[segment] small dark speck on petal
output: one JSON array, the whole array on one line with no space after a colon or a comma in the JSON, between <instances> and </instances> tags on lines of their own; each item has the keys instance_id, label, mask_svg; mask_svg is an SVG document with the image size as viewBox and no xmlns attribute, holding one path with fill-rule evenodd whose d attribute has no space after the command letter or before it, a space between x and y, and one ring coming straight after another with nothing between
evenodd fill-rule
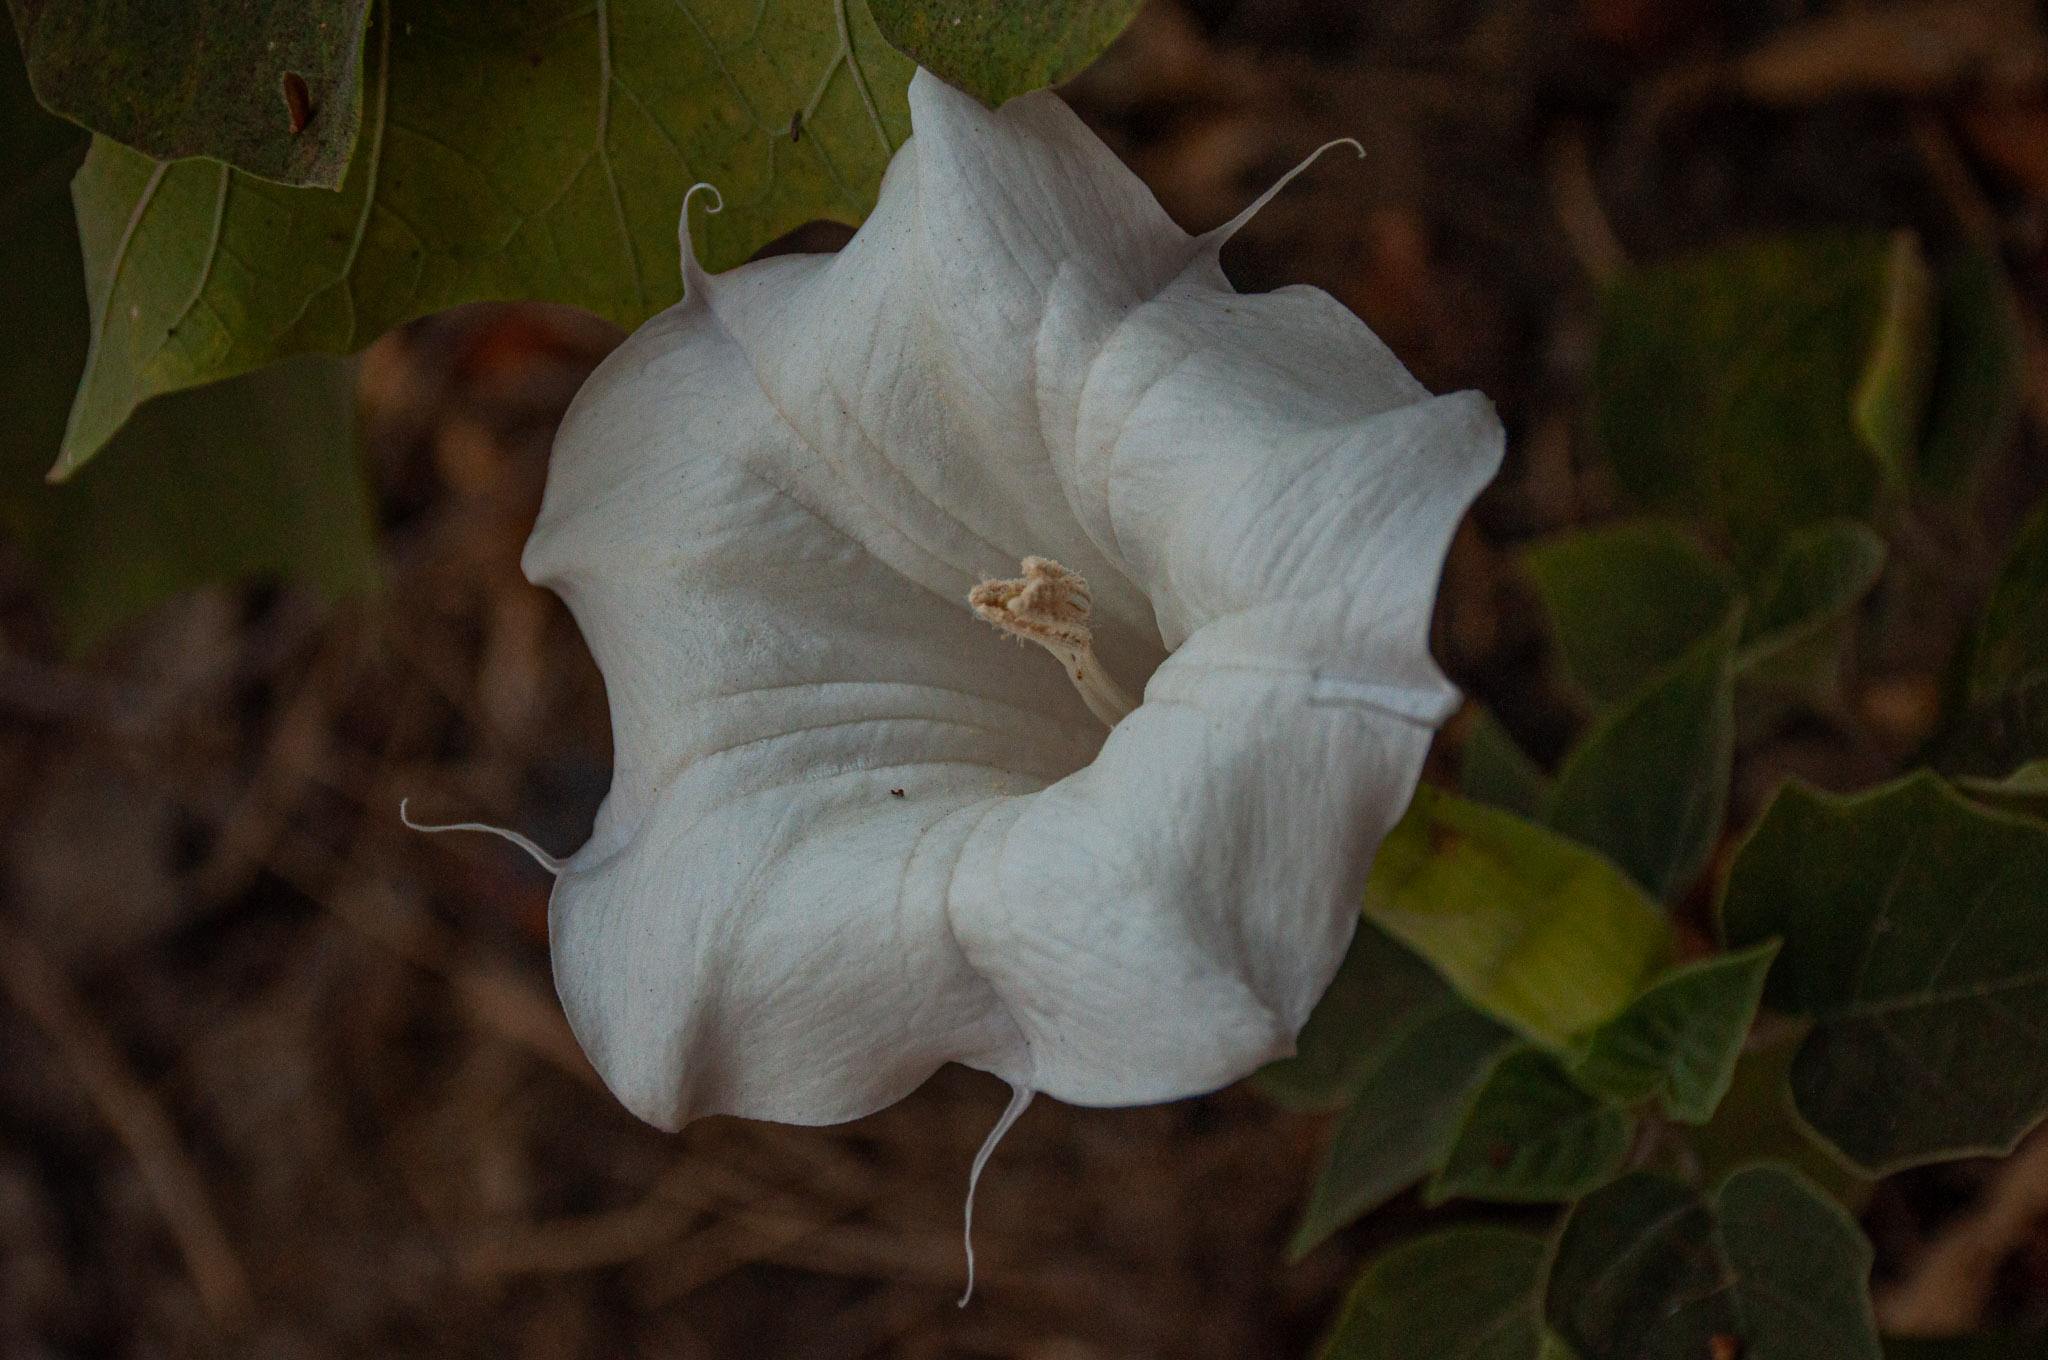
<instances>
[{"instance_id":1,"label":"small dark speck on petal","mask_svg":"<svg viewBox=\"0 0 2048 1360\"><path fill-rule=\"evenodd\" d=\"M904 788L895 788L890 790L891 796L901 798L906 796Z\"/></svg>"}]
</instances>

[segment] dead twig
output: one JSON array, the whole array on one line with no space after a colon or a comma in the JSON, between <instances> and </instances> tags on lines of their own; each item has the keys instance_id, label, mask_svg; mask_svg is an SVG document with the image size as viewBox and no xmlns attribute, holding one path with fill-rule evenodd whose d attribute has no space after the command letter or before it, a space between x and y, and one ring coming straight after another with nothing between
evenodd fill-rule
<instances>
[{"instance_id":1,"label":"dead twig","mask_svg":"<svg viewBox=\"0 0 2048 1360\"><path fill-rule=\"evenodd\" d=\"M2048 76L2048 42L2028 0L1922 0L1914 3L1847 9L1801 23L1744 57L1736 66L1737 85L1750 97L1768 103L1801 104L1857 93L1926 95L1972 83L1997 90L2028 90Z\"/></svg>"},{"instance_id":2,"label":"dead twig","mask_svg":"<svg viewBox=\"0 0 2048 1360\"><path fill-rule=\"evenodd\" d=\"M1553 210L1576 259L1595 284L1603 284L1629 267L1629 260L1602 206L1592 173L1586 137L1576 128L1559 135L1551 145L1547 168Z\"/></svg>"},{"instance_id":3,"label":"dead twig","mask_svg":"<svg viewBox=\"0 0 2048 1360\"><path fill-rule=\"evenodd\" d=\"M1997 251L2002 239L1996 211L1946 124L1932 114L1922 111L1914 115L1909 126L1915 150L1965 233L1984 250ZM2048 429L2048 341L2032 309L2020 308L2014 313L2026 358L2021 397L2028 414L2039 428Z\"/></svg>"},{"instance_id":4,"label":"dead twig","mask_svg":"<svg viewBox=\"0 0 2048 1360\"><path fill-rule=\"evenodd\" d=\"M565 1218L486 1233L472 1241L460 1255L465 1272L477 1276L566 1273L633 1261L681 1237L704 1207L703 1198L685 1193L687 1185L664 1186L638 1204L624 1209Z\"/></svg>"},{"instance_id":5,"label":"dead twig","mask_svg":"<svg viewBox=\"0 0 2048 1360\"><path fill-rule=\"evenodd\" d=\"M253 1315L254 1299L246 1272L219 1222L200 1172L187 1155L170 1120L131 1071L110 1038L87 1013L58 969L30 938L0 922L0 982L12 1002L45 1034L137 1165L146 1191L170 1228L191 1279L210 1318L225 1331L238 1331Z\"/></svg>"},{"instance_id":6,"label":"dead twig","mask_svg":"<svg viewBox=\"0 0 2048 1360\"><path fill-rule=\"evenodd\" d=\"M1877 1315L1887 1331L1910 1335L1946 1335L1966 1333L1978 1325L1996 1282L2001 1261L2026 1242L2036 1222L2048 1212L2048 1132L2038 1131L2002 1165L1977 1209L1945 1225L1907 1276L1877 1300Z\"/></svg>"},{"instance_id":7,"label":"dead twig","mask_svg":"<svg viewBox=\"0 0 2048 1360\"><path fill-rule=\"evenodd\" d=\"M220 830L211 852L193 876L194 890L207 900L227 900L245 891L263 865L265 856L290 824L308 786L328 782L330 732L341 694L359 670L367 652L364 634L353 618L339 619L319 650L306 677L270 729L258 766L235 804L218 822Z\"/></svg>"},{"instance_id":8,"label":"dead twig","mask_svg":"<svg viewBox=\"0 0 2048 1360\"><path fill-rule=\"evenodd\" d=\"M557 1001L510 968L467 960L454 932L418 912L408 910L366 875L344 876L338 861L307 839L287 835L266 862L266 867L304 896L362 934L417 967L447 980L471 1022L516 1044L582 1083L602 1091L604 1083L583 1053Z\"/></svg>"}]
</instances>

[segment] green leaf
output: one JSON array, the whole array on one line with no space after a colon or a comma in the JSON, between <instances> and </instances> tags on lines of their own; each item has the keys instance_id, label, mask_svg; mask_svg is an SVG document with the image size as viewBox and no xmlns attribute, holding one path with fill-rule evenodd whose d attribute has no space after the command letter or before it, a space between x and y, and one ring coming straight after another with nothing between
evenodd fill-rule
<instances>
[{"instance_id":1,"label":"green leaf","mask_svg":"<svg viewBox=\"0 0 2048 1360\"><path fill-rule=\"evenodd\" d=\"M1965 708L1955 716L1934 747L1932 763L1946 773L1984 778L1998 778L2025 763L2048 758L2048 676Z\"/></svg>"},{"instance_id":2,"label":"green leaf","mask_svg":"<svg viewBox=\"0 0 2048 1360\"><path fill-rule=\"evenodd\" d=\"M1778 945L1770 941L1738 953L1682 963L1654 981L1624 1012L1598 1030L1587 1053L1572 1075L1588 1088L1632 1104L1656 1096L1667 1116L1695 1125L1709 1120L1730 1086Z\"/></svg>"},{"instance_id":3,"label":"green leaf","mask_svg":"<svg viewBox=\"0 0 2048 1360\"><path fill-rule=\"evenodd\" d=\"M1442 1164L1472 1095L1484 1081L1495 1056L1514 1041L1506 1031L1455 999L1448 999L1415 1019L1372 1073L1334 1129L1330 1151L1290 1250L1298 1258L1347 1224L1385 1203L1399 1192Z\"/></svg>"},{"instance_id":4,"label":"green leaf","mask_svg":"<svg viewBox=\"0 0 2048 1360\"><path fill-rule=\"evenodd\" d=\"M209 581L248 578L288 579L313 585L331 597L367 590L377 582L379 559L368 494L359 466L353 421L355 390L351 363L324 356L304 356L235 379L153 401L140 410L103 458L67 484L52 487L18 464L0 496L0 517L54 589L73 649L88 648L112 629L165 596Z\"/></svg>"},{"instance_id":5,"label":"green leaf","mask_svg":"<svg viewBox=\"0 0 2048 1360\"><path fill-rule=\"evenodd\" d=\"M1767 565L1784 532L1835 517L1868 518L1881 487L1905 460L1926 378L1932 292L1914 281L1925 269L1909 239L1859 233L1778 238L1622 276L1608 291L1594 373L1596 428L1623 487L1647 509L1713 519L1726 527L1745 566Z\"/></svg>"},{"instance_id":6,"label":"green leaf","mask_svg":"<svg viewBox=\"0 0 2048 1360\"><path fill-rule=\"evenodd\" d=\"M1951 716L1943 735L1932 745L1934 763L1945 772L1982 777L2000 777L2024 762L2048 758L2048 501L2036 507L2022 527L1996 581L1972 651L1961 708Z\"/></svg>"},{"instance_id":7,"label":"green leaf","mask_svg":"<svg viewBox=\"0 0 2048 1360\"><path fill-rule=\"evenodd\" d=\"M1853 520L1834 520L1791 533L1757 595L1757 606L1747 619L1737 667L1744 670L1783 654L1845 617L1879 580L1887 555L1885 542L1865 525Z\"/></svg>"},{"instance_id":8,"label":"green leaf","mask_svg":"<svg viewBox=\"0 0 2048 1360\"><path fill-rule=\"evenodd\" d=\"M352 440L353 386L345 363L317 358L151 404L117 442L105 466L60 489L41 479L62 435L64 409L86 353L87 331L79 249L65 182L85 151L86 135L36 106L20 66L0 60L0 251L9 265L0 275L0 309L13 323L0 330L0 407L9 417L0 434L0 521L51 587L73 648L83 647L166 593L218 577L258 574L308 579L334 593L368 583L376 562L368 504Z\"/></svg>"},{"instance_id":9,"label":"green leaf","mask_svg":"<svg viewBox=\"0 0 2048 1360\"><path fill-rule=\"evenodd\" d=\"M1963 776L1954 781L1957 788L1974 800L2005 811L2029 815L2039 818L2048 818L2048 760L2037 760L2024 765L2002 780Z\"/></svg>"},{"instance_id":10,"label":"green leaf","mask_svg":"<svg viewBox=\"0 0 2048 1360\"><path fill-rule=\"evenodd\" d=\"M1853 1164L1874 1175L1932 1160L2007 1152L2048 1109L2048 825L1977 808L1924 771L1863 795L1838 799L1794 785L1780 791L1733 862L1721 907L1725 936L1737 947L1781 935L1785 944L1765 991L1768 1005L1816 1020L1793 1062L1791 1085L1800 1115Z\"/></svg>"},{"instance_id":11,"label":"green leaf","mask_svg":"<svg viewBox=\"0 0 2048 1360\"><path fill-rule=\"evenodd\" d=\"M86 354L88 334L77 233L67 187L91 140L85 132L45 112L35 100L21 66L0 43L0 260L0 312L12 323L0 328L0 438L0 474L12 485L38 479L55 454L63 433L65 412Z\"/></svg>"},{"instance_id":12,"label":"green leaf","mask_svg":"<svg viewBox=\"0 0 2048 1360\"><path fill-rule=\"evenodd\" d=\"M1876 454L1894 486L1902 485L1915 462L1921 425L1933 376L1938 327L1933 278L1912 232L1900 231L1891 235L1885 275L1885 298L1878 331L1855 394L1853 409L1856 426L1866 446Z\"/></svg>"},{"instance_id":13,"label":"green leaf","mask_svg":"<svg viewBox=\"0 0 2048 1360\"><path fill-rule=\"evenodd\" d=\"M1317 1355L1326 1360L1538 1360L1542 1340L1538 1298L1546 1247L1541 1237L1497 1227L1475 1226L1449 1229L1407 1242L1375 1260L1351 1287L1334 1327Z\"/></svg>"},{"instance_id":14,"label":"green leaf","mask_svg":"<svg viewBox=\"0 0 2048 1360\"><path fill-rule=\"evenodd\" d=\"M1668 901L1682 895L1698 875L1719 838L1727 802L1734 748L1733 659L1740 618L1732 612L1721 628L1695 644L1681 661L1622 705L1603 715L1561 766L1549 821L1555 829L1606 854L1656 896Z\"/></svg>"},{"instance_id":15,"label":"green leaf","mask_svg":"<svg viewBox=\"0 0 2048 1360\"><path fill-rule=\"evenodd\" d=\"M330 188L340 185L362 124L362 40L369 0L301 0L292 4L250 5L244 0L8 0L36 93L45 107L159 160L209 156L269 180ZM284 91L288 77L298 80L308 118L295 129L293 109Z\"/></svg>"},{"instance_id":16,"label":"green leaf","mask_svg":"<svg viewBox=\"0 0 2048 1360\"><path fill-rule=\"evenodd\" d=\"M1546 1287L1546 1314L1551 1326L1587 1360L1704 1360L1724 1354L1747 1360L1880 1360L1880 1350L1866 1289L1873 1252L1850 1216L1788 1169L1764 1165L1737 1171L1710 1197L1646 1171L1633 1173L1581 1200L1564 1227Z\"/></svg>"},{"instance_id":17,"label":"green leaf","mask_svg":"<svg viewBox=\"0 0 2048 1360\"><path fill-rule=\"evenodd\" d=\"M1466 999L1538 1043L1566 1050L1625 1007L1637 990L1672 954L1672 939L1663 915L1613 863L1521 818L1422 786L1403 819L1382 843L1364 899L1367 917L1428 960Z\"/></svg>"},{"instance_id":18,"label":"green leaf","mask_svg":"<svg viewBox=\"0 0 2048 1360\"><path fill-rule=\"evenodd\" d=\"M1849 1170L1836 1154L1824 1147L1793 1110L1788 1073L1805 1027L1788 1027L1781 1039L1743 1050L1728 1090L1709 1122L1683 1130L1683 1142L1690 1155L1689 1178L1709 1182L1745 1165L1764 1160L1788 1163L1853 1213L1860 1212L1868 1200L1873 1182Z\"/></svg>"},{"instance_id":19,"label":"green leaf","mask_svg":"<svg viewBox=\"0 0 2048 1360\"><path fill-rule=\"evenodd\" d=\"M858 222L873 203L889 154L908 136L907 86L913 67L882 40L860 0L718 0L693 6L646 0L597 5L538 0L513 8L395 0L374 8L366 44L366 90L362 142L339 192L281 186L206 160L159 163L101 137L73 184L92 304L93 352L67 428L60 474L90 459L142 400L303 352L351 353L401 321L473 300L525 297L580 305L629 328L680 296L675 224L686 188L699 179L718 185L726 208L714 217L699 197L692 232L707 268L723 269L806 220L828 216Z\"/></svg>"},{"instance_id":20,"label":"green leaf","mask_svg":"<svg viewBox=\"0 0 2048 1360\"><path fill-rule=\"evenodd\" d=\"M1577 1087L1553 1056L1526 1046L1508 1053L1496 1064L1471 1107L1444 1164L1428 1189L1428 1199L1434 1204L1457 1196L1511 1202L1545 1203L1575 1199L1607 1181L1619 1167L1630 1146L1631 1124L1624 1112Z\"/></svg>"},{"instance_id":21,"label":"green leaf","mask_svg":"<svg viewBox=\"0 0 2048 1360\"><path fill-rule=\"evenodd\" d=\"M1634 693L1725 620L1737 596L1732 573L1705 553L1688 533L1669 523L1647 521L1612 525L1551 540L1527 550L1522 560L1544 601L1565 663L1576 683L1597 702L1614 703Z\"/></svg>"},{"instance_id":22,"label":"green leaf","mask_svg":"<svg viewBox=\"0 0 2048 1360\"><path fill-rule=\"evenodd\" d=\"M1920 482L1937 493L1954 494L1966 487L1983 459L2009 440L2020 411L2024 378L2024 343L2018 311L2002 265L1993 249L1971 246L1960 253L1944 272L1940 287L1939 352L1918 470Z\"/></svg>"},{"instance_id":23,"label":"green leaf","mask_svg":"<svg viewBox=\"0 0 2048 1360\"><path fill-rule=\"evenodd\" d=\"M2037 1329L2024 1332L2010 1332L1958 1337L1886 1337L1883 1341L1884 1360L2038 1360L2048 1353L2048 1330Z\"/></svg>"},{"instance_id":24,"label":"green leaf","mask_svg":"<svg viewBox=\"0 0 2048 1360\"><path fill-rule=\"evenodd\" d=\"M1544 819L1552 796L1552 781L1488 710L1481 709L1469 730L1462 750L1460 776L1461 792L1469 799L1501 808L1535 821Z\"/></svg>"},{"instance_id":25,"label":"green leaf","mask_svg":"<svg viewBox=\"0 0 2048 1360\"><path fill-rule=\"evenodd\" d=\"M2025 523L2003 565L1981 624L1970 671L1969 692L1972 702L1983 703L2048 679L2048 502L2042 503Z\"/></svg>"},{"instance_id":26,"label":"green leaf","mask_svg":"<svg viewBox=\"0 0 2048 1360\"><path fill-rule=\"evenodd\" d=\"M1264 1066L1250 1079L1263 1095L1288 1108L1306 1110L1332 1109L1351 1101L1420 1014L1438 1010L1452 994L1430 967L1371 923L1362 919L1338 972L1298 1036L1296 1056Z\"/></svg>"},{"instance_id":27,"label":"green leaf","mask_svg":"<svg viewBox=\"0 0 2048 1360\"><path fill-rule=\"evenodd\" d=\"M1012 96L1064 82L1076 75L1105 50L1135 16L1143 0L923 0L869 0L877 25L889 42L920 65L993 108Z\"/></svg>"}]
</instances>

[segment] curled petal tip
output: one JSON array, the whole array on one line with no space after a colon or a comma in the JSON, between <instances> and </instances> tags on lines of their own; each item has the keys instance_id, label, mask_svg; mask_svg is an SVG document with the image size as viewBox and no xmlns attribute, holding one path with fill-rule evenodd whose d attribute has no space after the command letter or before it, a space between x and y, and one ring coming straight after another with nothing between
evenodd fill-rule
<instances>
[{"instance_id":1,"label":"curled petal tip","mask_svg":"<svg viewBox=\"0 0 2048 1360\"><path fill-rule=\"evenodd\" d=\"M967 1275L964 1292L957 1302L957 1306L964 1309L971 1300L975 1281L975 1257L972 1236L974 1197L978 1182L997 1145L1028 1107L1036 1093L1030 1086L1012 1085L1012 1099L978 1151L971 1168L964 1212L963 1232Z\"/></svg>"},{"instance_id":2,"label":"curled petal tip","mask_svg":"<svg viewBox=\"0 0 2048 1360\"><path fill-rule=\"evenodd\" d=\"M559 878L563 870L563 860L547 853L530 839L515 831L482 823L428 824L414 821L410 818L408 810L409 799L402 798L399 810L400 821L409 829L420 832L434 834L457 831L477 831L497 836L513 844L525 852L551 875Z\"/></svg>"},{"instance_id":3,"label":"curled petal tip","mask_svg":"<svg viewBox=\"0 0 2048 1360\"><path fill-rule=\"evenodd\" d=\"M1347 136L1329 141L1318 147L1286 173L1243 210L1227 222L1198 238L1210 249L1217 251L1295 179L1326 152L1337 146L1347 145L1354 149L1361 160L1367 156L1363 145L1355 138Z\"/></svg>"},{"instance_id":4,"label":"curled petal tip","mask_svg":"<svg viewBox=\"0 0 2048 1360\"><path fill-rule=\"evenodd\" d=\"M695 253L689 225L691 200L701 191L707 191L711 198L706 210L714 214L723 211L722 193L715 184L700 180L686 190L679 215L678 231L682 272L686 285L703 277L703 272Z\"/></svg>"}]
</instances>

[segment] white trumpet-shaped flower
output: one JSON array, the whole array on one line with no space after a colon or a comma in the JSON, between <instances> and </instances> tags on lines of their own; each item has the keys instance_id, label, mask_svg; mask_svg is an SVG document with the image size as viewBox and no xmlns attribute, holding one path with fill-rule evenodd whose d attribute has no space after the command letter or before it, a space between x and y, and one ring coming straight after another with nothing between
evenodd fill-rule
<instances>
[{"instance_id":1,"label":"white trumpet-shaped flower","mask_svg":"<svg viewBox=\"0 0 2048 1360\"><path fill-rule=\"evenodd\" d=\"M894 159L874 214L837 256L783 256L707 277L685 250L686 299L639 330L595 371L563 422L525 570L568 601L603 671L614 725L615 777L589 842L561 864L550 915L557 981L573 1030L622 1102L663 1128L715 1111L811 1125L848 1120L897 1100L949 1059L1081 1105L1131 1105L1203 1093L1285 1053L1348 946L1375 846L1409 800L1432 733L1456 701L1425 645L1448 536L1501 457L1500 426L1476 393L1432 398L1354 316L1313 288L1237 295L1216 259L1231 227L1191 238L1054 95L1034 93L993 112L921 72L910 89L915 134Z\"/></svg>"}]
</instances>

